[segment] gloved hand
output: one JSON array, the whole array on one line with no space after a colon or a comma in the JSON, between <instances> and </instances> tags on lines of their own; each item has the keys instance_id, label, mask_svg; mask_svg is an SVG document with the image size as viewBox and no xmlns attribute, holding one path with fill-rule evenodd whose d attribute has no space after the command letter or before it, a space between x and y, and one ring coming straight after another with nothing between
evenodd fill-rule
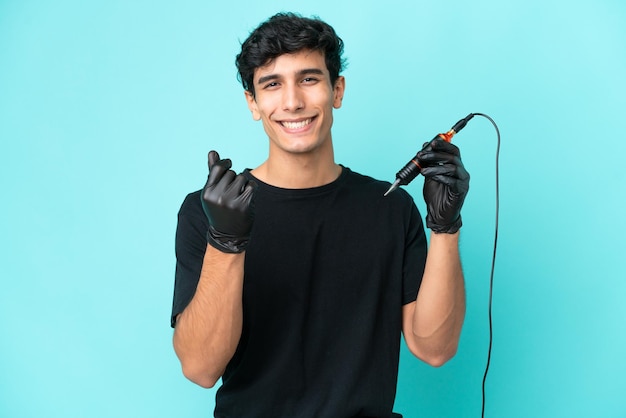
<instances>
[{"instance_id":1,"label":"gloved hand","mask_svg":"<svg viewBox=\"0 0 626 418\"><path fill-rule=\"evenodd\" d=\"M230 159L221 159L216 151L210 151L208 157L209 175L201 195L202 206L209 222L209 228L207 234L207 240L214 247L225 253L240 253L244 251L248 243L254 219L254 195L257 185L252 181L248 181L243 174L236 175L231 169L232 163Z\"/></svg>"},{"instance_id":2,"label":"gloved hand","mask_svg":"<svg viewBox=\"0 0 626 418\"><path fill-rule=\"evenodd\" d=\"M421 151L417 155L422 174L425 178L423 193L427 208L426 226L436 233L456 233L462 225L461 214L460 214L463 203L469 189L469 174L465 169L461 161L459 148L452 144L437 138L425 144Z\"/></svg>"}]
</instances>

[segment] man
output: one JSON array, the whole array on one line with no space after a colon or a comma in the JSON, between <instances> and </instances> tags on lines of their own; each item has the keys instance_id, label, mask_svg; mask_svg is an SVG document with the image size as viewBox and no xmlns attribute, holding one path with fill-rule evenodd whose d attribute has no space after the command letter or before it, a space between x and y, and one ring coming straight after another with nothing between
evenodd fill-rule
<instances>
[{"instance_id":1,"label":"man","mask_svg":"<svg viewBox=\"0 0 626 418\"><path fill-rule=\"evenodd\" d=\"M428 209L427 226L432 229L429 252L421 218L411 197L402 189L383 197L390 184L355 173L334 161L332 133L333 109L341 107L346 81L341 75L343 43L332 28L321 20L280 13L260 25L243 44L236 63L253 119L261 120L269 141L269 157L257 168L235 175L230 162L211 150L208 157L209 175L204 189L188 195L180 210L176 241L177 266L172 321L175 348L185 376L202 387L213 387L221 377L222 383L216 395L215 417L391 417L395 397L401 332L412 354L435 367L443 364L455 354L465 313L464 284L458 250L461 207L470 183L456 147L438 139L425 145L418 157L425 178L424 195Z\"/></svg>"}]
</instances>

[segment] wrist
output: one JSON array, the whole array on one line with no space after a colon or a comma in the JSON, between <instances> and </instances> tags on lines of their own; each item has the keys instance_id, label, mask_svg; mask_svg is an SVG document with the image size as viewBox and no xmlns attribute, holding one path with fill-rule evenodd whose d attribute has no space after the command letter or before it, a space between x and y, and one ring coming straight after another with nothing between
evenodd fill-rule
<instances>
[{"instance_id":1,"label":"wrist","mask_svg":"<svg viewBox=\"0 0 626 418\"><path fill-rule=\"evenodd\" d=\"M431 231L429 242L429 251L437 249L447 254L458 254L459 250L460 235L460 231L453 233L439 233Z\"/></svg>"},{"instance_id":2,"label":"wrist","mask_svg":"<svg viewBox=\"0 0 626 418\"><path fill-rule=\"evenodd\" d=\"M458 243L460 235L460 230L457 230L457 231L453 233L443 232L436 232L431 230L430 238L432 243L432 240L439 241L443 243Z\"/></svg>"},{"instance_id":3,"label":"wrist","mask_svg":"<svg viewBox=\"0 0 626 418\"><path fill-rule=\"evenodd\" d=\"M462 220L460 214L458 216L455 221L449 224L443 224L443 225L439 222L434 222L432 217L429 212L426 218L426 226L433 232L439 234L445 233L446 234L453 234L458 232L462 225Z\"/></svg>"},{"instance_id":4,"label":"wrist","mask_svg":"<svg viewBox=\"0 0 626 418\"><path fill-rule=\"evenodd\" d=\"M210 225L209 225L206 238L209 245L222 252L235 254L242 253L246 248L249 240L249 236L240 237L222 233L218 231Z\"/></svg>"}]
</instances>

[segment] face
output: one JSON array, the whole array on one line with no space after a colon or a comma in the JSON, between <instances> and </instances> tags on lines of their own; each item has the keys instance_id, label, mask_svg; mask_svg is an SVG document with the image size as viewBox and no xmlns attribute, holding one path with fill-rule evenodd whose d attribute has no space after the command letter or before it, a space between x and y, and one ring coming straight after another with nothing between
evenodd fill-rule
<instances>
[{"instance_id":1,"label":"face","mask_svg":"<svg viewBox=\"0 0 626 418\"><path fill-rule=\"evenodd\" d=\"M270 141L270 154L280 152L292 154L310 153L326 147L332 147L331 130L333 119L332 110L341 106L346 81L340 76L332 86L323 54L318 51L305 50L294 54L285 54L278 57L267 65L256 69L254 75L255 98L249 91L245 93L249 108L255 120L261 120Z\"/></svg>"}]
</instances>

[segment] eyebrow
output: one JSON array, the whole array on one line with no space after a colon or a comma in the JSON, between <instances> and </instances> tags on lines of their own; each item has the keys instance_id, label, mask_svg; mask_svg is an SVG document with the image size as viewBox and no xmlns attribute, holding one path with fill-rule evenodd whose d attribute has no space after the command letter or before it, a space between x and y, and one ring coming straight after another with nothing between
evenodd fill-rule
<instances>
[{"instance_id":1,"label":"eyebrow","mask_svg":"<svg viewBox=\"0 0 626 418\"><path fill-rule=\"evenodd\" d=\"M300 70L295 74L298 76L302 76L310 74L323 75L325 74L321 69L317 68L308 68ZM281 78L282 76L278 74L271 74L261 77L257 80L257 84L263 84L270 81L276 80Z\"/></svg>"}]
</instances>

